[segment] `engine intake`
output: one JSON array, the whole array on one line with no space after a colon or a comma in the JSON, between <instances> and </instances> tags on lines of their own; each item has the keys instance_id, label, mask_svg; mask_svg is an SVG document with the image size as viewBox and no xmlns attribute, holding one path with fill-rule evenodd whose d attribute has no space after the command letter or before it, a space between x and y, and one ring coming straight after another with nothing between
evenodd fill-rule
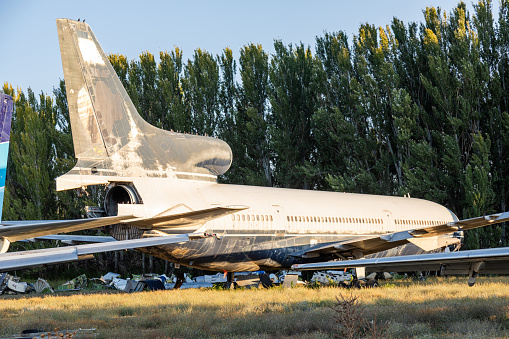
<instances>
[{"instance_id":1,"label":"engine intake","mask_svg":"<svg viewBox=\"0 0 509 339\"><path fill-rule=\"evenodd\" d=\"M111 185L107 187L105 195L104 206L105 211L107 216L118 216L118 204L138 204L142 203L140 198L134 186L130 184L121 183L117 183Z\"/></svg>"},{"instance_id":2,"label":"engine intake","mask_svg":"<svg viewBox=\"0 0 509 339\"><path fill-rule=\"evenodd\" d=\"M134 186L128 183L115 183L107 187L105 195L104 208L107 216L118 216L118 204L140 204L142 201ZM136 227L120 224L115 224L108 227L109 234L118 240L139 239L143 235L143 231Z\"/></svg>"}]
</instances>

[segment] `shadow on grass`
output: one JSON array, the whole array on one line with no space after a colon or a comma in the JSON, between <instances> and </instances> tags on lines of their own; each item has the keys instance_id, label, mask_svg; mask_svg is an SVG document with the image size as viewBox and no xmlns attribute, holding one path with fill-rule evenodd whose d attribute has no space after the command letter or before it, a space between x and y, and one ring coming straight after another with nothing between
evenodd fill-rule
<instances>
[{"instance_id":1,"label":"shadow on grass","mask_svg":"<svg viewBox=\"0 0 509 339\"><path fill-rule=\"evenodd\" d=\"M244 300L240 303L231 303L229 299L250 296L246 294L238 294L234 291L206 291L198 295L195 301L174 301L190 295L181 291L172 298L172 291L159 291L127 295L117 298L107 306L101 307L85 306L78 308L66 304L61 307L46 308L38 306L34 297L15 301L28 303L24 308L0 309L0 317L3 321L0 336L16 334L27 328L54 329L97 328L100 337L174 337L185 338L208 337L289 337L296 336L316 338L338 336L338 328L333 318L335 313L330 309L334 302L334 298L323 300L272 300L277 296L264 292L268 299ZM388 297L382 297L373 301L361 295L360 301L365 308L365 315L368 321L375 319L388 323L387 335L397 337L459 335L481 333L485 336L505 336L509 327L508 313L509 297L473 297L452 299L440 298L420 302L397 301ZM107 298L106 294L77 295L76 298ZM122 300L129 301L137 305L126 305ZM166 298L170 302L162 303Z\"/></svg>"}]
</instances>

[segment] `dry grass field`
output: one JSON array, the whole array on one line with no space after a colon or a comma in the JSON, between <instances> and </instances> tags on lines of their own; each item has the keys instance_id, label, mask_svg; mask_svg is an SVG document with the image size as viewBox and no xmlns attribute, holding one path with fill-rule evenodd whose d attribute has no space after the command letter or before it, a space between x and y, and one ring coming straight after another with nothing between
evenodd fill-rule
<instances>
[{"instance_id":1,"label":"dry grass field","mask_svg":"<svg viewBox=\"0 0 509 339\"><path fill-rule=\"evenodd\" d=\"M64 329L95 328L97 338L262 338L317 338L344 337L344 329L335 321L339 314L332 309L340 292L347 300L358 297L357 309L363 310L363 317L370 323L376 318L382 329L374 333L362 332L356 336L392 338L465 338L502 338L509 337L509 278L479 278L475 287L469 288L464 278L436 278L423 282L400 281L387 283L380 288L355 290L324 287L314 289L303 287L288 289L279 288L254 290L187 290L144 292L134 294L94 292L74 294L30 295L24 296L0 297L0 337L11 337L25 329L34 328L49 330L56 328Z\"/></svg>"}]
</instances>

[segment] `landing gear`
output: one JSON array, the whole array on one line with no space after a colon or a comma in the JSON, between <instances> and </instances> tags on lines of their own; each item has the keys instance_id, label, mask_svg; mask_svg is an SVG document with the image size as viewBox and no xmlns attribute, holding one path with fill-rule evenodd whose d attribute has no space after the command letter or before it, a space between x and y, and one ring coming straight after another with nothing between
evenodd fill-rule
<instances>
[{"instance_id":1,"label":"landing gear","mask_svg":"<svg viewBox=\"0 0 509 339\"><path fill-rule=\"evenodd\" d=\"M379 287L379 284L377 280L375 279L371 279L366 282L366 287L368 288L372 288Z\"/></svg>"},{"instance_id":2,"label":"landing gear","mask_svg":"<svg viewBox=\"0 0 509 339\"><path fill-rule=\"evenodd\" d=\"M350 284L351 287L354 288L361 289L359 288L364 287L366 286L366 282L364 280L354 279L353 279Z\"/></svg>"},{"instance_id":3,"label":"landing gear","mask_svg":"<svg viewBox=\"0 0 509 339\"><path fill-rule=\"evenodd\" d=\"M377 280L375 279L370 279L366 281L355 278L350 283L348 287L360 289L361 288L374 288L379 287L379 284ZM338 285L341 287L346 286L346 284L340 285L342 284Z\"/></svg>"},{"instance_id":4,"label":"landing gear","mask_svg":"<svg viewBox=\"0 0 509 339\"><path fill-rule=\"evenodd\" d=\"M176 283L173 288L174 289L179 289L182 285L184 283L185 279L184 273L179 270L176 274L177 279Z\"/></svg>"},{"instance_id":5,"label":"landing gear","mask_svg":"<svg viewBox=\"0 0 509 339\"><path fill-rule=\"evenodd\" d=\"M234 289L235 287L234 276L234 272L227 272L227 281L225 285L225 288L228 289Z\"/></svg>"}]
</instances>

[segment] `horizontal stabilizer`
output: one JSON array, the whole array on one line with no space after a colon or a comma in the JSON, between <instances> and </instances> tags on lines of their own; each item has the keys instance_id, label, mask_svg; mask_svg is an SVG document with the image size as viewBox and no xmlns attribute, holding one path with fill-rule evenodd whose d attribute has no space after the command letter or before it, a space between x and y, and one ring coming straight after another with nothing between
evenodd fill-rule
<instances>
[{"instance_id":1,"label":"horizontal stabilizer","mask_svg":"<svg viewBox=\"0 0 509 339\"><path fill-rule=\"evenodd\" d=\"M31 238L59 233L65 233L100 227L118 223L128 219L132 219L135 217L131 215L129 216L119 216L96 218L69 220L57 220L47 221L43 220L39 221L8 221L2 222L3 226L0 226L0 237L8 240L12 242Z\"/></svg>"},{"instance_id":2,"label":"horizontal stabilizer","mask_svg":"<svg viewBox=\"0 0 509 339\"><path fill-rule=\"evenodd\" d=\"M46 264L55 264L76 261L85 256L96 253L155 246L186 242L190 240L189 235L185 234L146 238L130 240L117 241L102 243L63 247L46 249L5 253L0 255L0 272L10 271Z\"/></svg>"},{"instance_id":3,"label":"horizontal stabilizer","mask_svg":"<svg viewBox=\"0 0 509 339\"><path fill-rule=\"evenodd\" d=\"M169 215L146 218L135 219L124 222L125 224L137 227L141 229L153 229L174 228L188 226L200 226L209 221L235 213L250 208L246 206L220 206L206 209Z\"/></svg>"}]
</instances>

